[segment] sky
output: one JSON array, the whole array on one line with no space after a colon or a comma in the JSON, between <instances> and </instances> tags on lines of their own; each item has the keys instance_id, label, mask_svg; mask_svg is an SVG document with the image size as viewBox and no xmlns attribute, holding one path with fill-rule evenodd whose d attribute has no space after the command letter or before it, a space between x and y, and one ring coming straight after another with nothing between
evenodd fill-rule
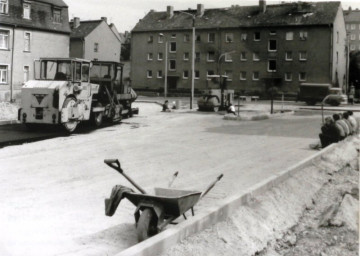
<instances>
[{"instance_id":1,"label":"sky","mask_svg":"<svg viewBox=\"0 0 360 256\"><path fill-rule=\"evenodd\" d=\"M257 5L259 0L200 0L196 1L190 0L170 0L166 1L160 0L64 0L69 7L69 16L71 20L74 17L80 17L80 20L96 20L102 17L108 17L108 23L114 23L119 32L131 31L139 20L143 18L150 10L161 11L166 11L166 6L170 5L174 7L174 10L185 10L189 8L196 9L197 4L200 3L204 5L205 9L212 8L222 8L229 7L232 5ZM360 0L343 0L342 3L343 8L348 9L350 5L353 9L358 8L360 9ZM274 1L267 0L266 4L277 4L282 1Z\"/></svg>"}]
</instances>

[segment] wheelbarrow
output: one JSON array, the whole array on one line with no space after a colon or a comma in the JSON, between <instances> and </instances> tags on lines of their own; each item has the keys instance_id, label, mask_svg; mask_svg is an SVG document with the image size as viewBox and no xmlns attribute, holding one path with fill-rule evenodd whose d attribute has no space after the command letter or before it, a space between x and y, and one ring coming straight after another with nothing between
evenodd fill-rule
<instances>
[{"instance_id":1,"label":"wheelbarrow","mask_svg":"<svg viewBox=\"0 0 360 256\"><path fill-rule=\"evenodd\" d=\"M168 188L155 188L155 195L149 194L144 190L128 176L125 173L121 167L120 162L116 159L105 159L104 162L109 166L117 171L125 177L140 193L136 193L130 188L118 185L113 188L110 198L106 199L105 200L106 215L111 216L114 214L122 198L126 198L137 207L134 214L136 223L137 237L140 242L160 232L170 223L171 223L181 215L186 219L185 213L190 210L194 217L194 205L210 191L223 176L221 173L205 190L204 192L185 190L172 189ZM169 186L169 188L178 174L176 171Z\"/></svg>"}]
</instances>

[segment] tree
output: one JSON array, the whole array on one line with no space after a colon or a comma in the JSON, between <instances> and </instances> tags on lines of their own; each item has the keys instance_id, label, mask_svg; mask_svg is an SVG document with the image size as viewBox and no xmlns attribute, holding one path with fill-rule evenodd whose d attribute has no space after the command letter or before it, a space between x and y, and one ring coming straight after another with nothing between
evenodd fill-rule
<instances>
[{"instance_id":1,"label":"tree","mask_svg":"<svg viewBox=\"0 0 360 256\"><path fill-rule=\"evenodd\" d=\"M270 97L271 101L271 114L273 114L273 102L275 97L278 93L279 92L278 87L274 86L272 87L270 87L267 92Z\"/></svg>"}]
</instances>

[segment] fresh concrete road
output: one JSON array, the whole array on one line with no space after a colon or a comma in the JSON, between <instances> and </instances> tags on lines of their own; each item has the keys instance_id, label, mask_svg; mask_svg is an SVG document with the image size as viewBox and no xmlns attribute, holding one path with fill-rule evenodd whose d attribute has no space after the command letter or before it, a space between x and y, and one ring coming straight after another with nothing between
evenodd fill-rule
<instances>
[{"instance_id":1,"label":"fresh concrete road","mask_svg":"<svg viewBox=\"0 0 360 256\"><path fill-rule=\"evenodd\" d=\"M136 243L133 212L136 208L127 201L121 202L118 210L112 218L104 216L104 199L109 196L113 185L120 184L131 186L121 176L102 162L106 158L119 158L124 170L147 191L151 191L153 187L166 187L173 173L179 170L179 175L174 184L175 188L198 190L204 190L210 182L222 172L225 176L219 183L195 208L195 212L202 212L226 198L245 189L315 153L309 149L308 144L316 142L321 120L320 116L286 116L260 121L232 121L224 120L222 115L214 113L187 112L165 113L160 112L161 107L155 104L137 103L141 114L120 124L86 133L82 133L66 137L59 137L17 146L12 146L0 149L0 179L1 183L0 190L0 255L113 255Z\"/></svg>"}]
</instances>

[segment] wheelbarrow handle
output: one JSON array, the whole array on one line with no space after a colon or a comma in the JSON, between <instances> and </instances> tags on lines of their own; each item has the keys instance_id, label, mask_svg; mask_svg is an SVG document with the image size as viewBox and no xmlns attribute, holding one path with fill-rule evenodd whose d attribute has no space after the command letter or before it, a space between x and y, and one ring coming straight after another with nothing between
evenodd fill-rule
<instances>
[{"instance_id":1,"label":"wheelbarrow handle","mask_svg":"<svg viewBox=\"0 0 360 256\"><path fill-rule=\"evenodd\" d=\"M223 174L222 174L218 176L215 181L213 181L201 195L200 199L201 199L210 191L223 176Z\"/></svg>"},{"instance_id":2,"label":"wheelbarrow handle","mask_svg":"<svg viewBox=\"0 0 360 256\"><path fill-rule=\"evenodd\" d=\"M110 167L116 170L120 173L123 174L123 169L122 171L120 163L118 159L105 159L104 162L105 163Z\"/></svg>"}]
</instances>

